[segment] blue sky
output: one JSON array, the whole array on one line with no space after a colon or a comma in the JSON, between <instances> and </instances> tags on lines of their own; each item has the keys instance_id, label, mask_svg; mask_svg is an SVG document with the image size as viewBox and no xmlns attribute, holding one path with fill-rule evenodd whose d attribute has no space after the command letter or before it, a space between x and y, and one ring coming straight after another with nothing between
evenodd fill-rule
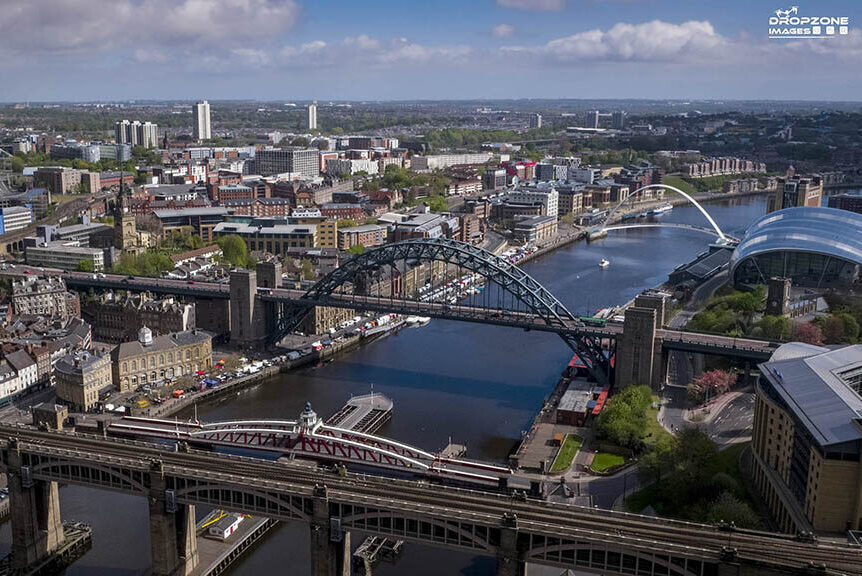
<instances>
[{"instance_id":1,"label":"blue sky","mask_svg":"<svg viewBox=\"0 0 862 576\"><path fill-rule=\"evenodd\" d=\"M0 47L7 56L0 64L0 101L194 98L320 99L621 98L800 99L861 100L862 88L862 2L847 0L797 2L799 15L849 16L850 34L834 39L767 40L767 19L777 9L788 9L792 2L724 0L474 0L373 1L317 0L3 0L4 16L0 20Z\"/></svg>"}]
</instances>

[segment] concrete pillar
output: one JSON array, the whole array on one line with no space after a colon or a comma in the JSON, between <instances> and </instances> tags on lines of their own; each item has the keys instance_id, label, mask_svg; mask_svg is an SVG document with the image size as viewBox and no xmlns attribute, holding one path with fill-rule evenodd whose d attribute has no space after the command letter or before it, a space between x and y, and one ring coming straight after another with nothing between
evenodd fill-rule
<instances>
[{"instance_id":1,"label":"concrete pillar","mask_svg":"<svg viewBox=\"0 0 862 576\"><path fill-rule=\"evenodd\" d=\"M12 525L12 559L13 569L22 571L29 566L51 554L66 540L60 514L58 487L56 482L35 481L30 478L30 469L21 465L21 457L17 442L13 440L9 445L7 474L10 502L10 514Z\"/></svg>"},{"instance_id":2,"label":"concrete pillar","mask_svg":"<svg viewBox=\"0 0 862 576\"><path fill-rule=\"evenodd\" d=\"M656 310L651 308L630 307L625 311L624 330L617 343L615 370L616 387L644 385L651 386L654 377L653 370L655 358L655 350Z\"/></svg>"},{"instance_id":3,"label":"concrete pillar","mask_svg":"<svg viewBox=\"0 0 862 576\"><path fill-rule=\"evenodd\" d=\"M518 537L517 522L515 517L506 514L503 519L503 523L500 534L500 542L497 553L497 576L527 576L527 567L521 556L520 550L518 548Z\"/></svg>"},{"instance_id":4,"label":"concrete pillar","mask_svg":"<svg viewBox=\"0 0 862 576\"><path fill-rule=\"evenodd\" d=\"M197 565L199 559L197 548L195 524L196 518L194 506L176 504L171 491L166 491L164 478L159 464L151 473L151 488L148 500L150 525L152 576L187 576Z\"/></svg>"},{"instance_id":5,"label":"concrete pillar","mask_svg":"<svg viewBox=\"0 0 862 576\"><path fill-rule=\"evenodd\" d=\"M665 327L667 299L663 294L649 292L636 296L633 306L643 308L650 308L656 310L656 327Z\"/></svg>"},{"instance_id":6,"label":"concrete pillar","mask_svg":"<svg viewBox=\"0 0 862 576\"><path fill-rule=\"evenodd\" d=\"M243 269L230 271L230 308L231 342L234 346L245 348L257 347L264 342L266 323L263 317L263 309L257 296L257 277L256 272Z\"/></svg>"},{"instance_id":7,"label":"concrete pillar","mask_svg":"<svg viewBox=\"0 0 862 576\"><path fill-rule=\"evenodd\" d=\"M316 486L313 504L313 512L310 525L311 535L311 576L351 576L351 565L350 561L351 549L350 533L341 528L340 519L330 516L329 502L325 486Z\"/></svg>"}]
</instances>

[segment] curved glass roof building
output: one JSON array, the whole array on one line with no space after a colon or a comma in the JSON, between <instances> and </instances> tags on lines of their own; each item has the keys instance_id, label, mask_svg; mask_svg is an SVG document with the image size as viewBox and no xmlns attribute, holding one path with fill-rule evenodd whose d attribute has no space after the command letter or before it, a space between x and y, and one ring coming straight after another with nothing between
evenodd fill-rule
<instances>
[{"instance_id":1,"label":"curved glass roof building","mask_svg":"<svg viewBox=\"0 0 862 576\"><path fill-rule=\"evenodd\" d=\"M767 214L755 222L748 230L731 257L730 268L734 284L756 284L765 283L772 277L788 277L797 285L812 287L848 286L859 283L862 269L862 215L842 210L818 207L794 207Z\"/></svg>"}]
</instances>

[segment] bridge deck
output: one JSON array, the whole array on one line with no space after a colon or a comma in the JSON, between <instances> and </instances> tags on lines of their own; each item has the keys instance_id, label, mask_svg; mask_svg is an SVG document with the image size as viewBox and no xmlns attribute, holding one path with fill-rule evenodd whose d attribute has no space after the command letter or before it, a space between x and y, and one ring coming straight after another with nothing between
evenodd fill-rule
<instances>
[{"instance_id":1,"label":"bridge deck","mask_svg":"<svg viewBox=\"0 0 862 576\"><path fill-rule=\"evenodd\" d=\"M160 460L165 474L171 478L205 481L216 486L224 486L225 497L238 490L266 490L274 494L310 497L316 485L327 485L329 502L343 515L349 506L373 507L403 516L471 523L475 526L498 527L504 514L516 514L519 533L533 543L536 538L552 537L578 541L592 547L601 546L645 554L661 553L719 563L723 548L735 548L737 562L752 567L763 566L801 571L811 562L826 565L828 574L862 575L862 549L826 541L801 541L785 535L746 531L726 532L712 526L532 500L521 501L499 494L428 485L411 481L352 475L341 477L288 464L192 450L187 453L179 453L150 444L0 425L0 442L5 445L14 438L18 438L18 450L34 462L43 457L67 465L33 468L34 479L55 480L143 494L134 486L104 485L100 474L79 474L79 470L95 465L108 465L115 469L149 473L152 459ZM393 535L440 546L458 546L458 542L434 542L406 529L403 531L365 525L368 532L383 535ZM574 566L557 558L546 563L566 568ZM234 504L227 501L225 507L238 511L255 512ZM180 503L196 503L190 495L180 497ZM477 549L481 553L494 554L494 548ZM350 517L344 516L347 528L351 530ZM276 517L293 518L274 513Z\"/></svg>"}]
</instances>

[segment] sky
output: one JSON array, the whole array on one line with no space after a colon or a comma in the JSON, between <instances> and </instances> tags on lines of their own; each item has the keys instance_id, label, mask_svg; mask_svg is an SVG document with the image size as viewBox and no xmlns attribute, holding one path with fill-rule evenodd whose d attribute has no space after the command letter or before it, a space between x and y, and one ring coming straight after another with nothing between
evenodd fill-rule
<instances>
[{"instance_id":1,"label":"sky","mask_svg":"<svg viewBox=\"0 0 862 576\"><path fill-rule=\"evenodd\" d=\"M559 98L862 100L862 1L856 0L756 0L351 0L0 0L0 101L79 101L141 99L369 100ZM845 16L850 18L849 34L826 39L768 39L768 17L795 4L800 16Z\"/></svg>"}]
</instances>

